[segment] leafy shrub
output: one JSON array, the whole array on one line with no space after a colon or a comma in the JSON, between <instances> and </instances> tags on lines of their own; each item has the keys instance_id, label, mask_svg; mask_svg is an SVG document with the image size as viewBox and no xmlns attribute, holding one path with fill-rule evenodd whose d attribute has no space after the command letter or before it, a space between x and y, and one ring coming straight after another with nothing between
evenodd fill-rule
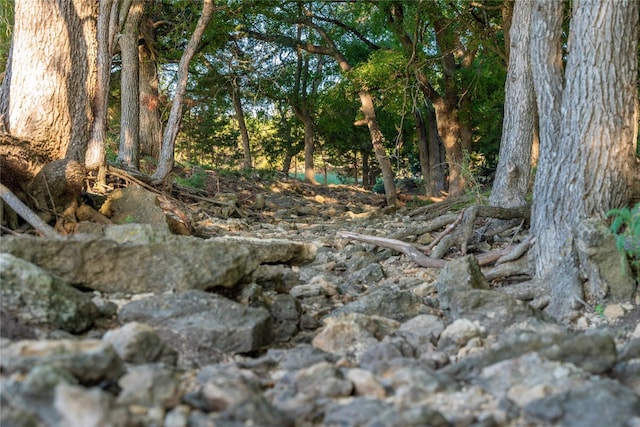
<instances>
[{"instance_id":1,"label":"leafy shrub","mask_svg":"<svg viewBox=\"0 0 640 427\"><path fill-rule=\"evenodd\" d=\"M615 209L608 212L607 216L614 218L610 227L615 236L618 249L624 252L630 261L632 267L638 273L640 273L640 202L632 208L627 207L619 209Z\"/></svg>"},{"instance_id":2,"label":"leafy shrub","mask_svg":"<svg viewBox=\"0 0 640 427\"><path fill-rule=\"evenodd\" d=\"M199 167L194 167L191 175L187 178L182 178L178 177L176 180L177 184L179 185L196 189L202 189L205 187L207 176L207 171Z\"/></svg>"}]
</instances>

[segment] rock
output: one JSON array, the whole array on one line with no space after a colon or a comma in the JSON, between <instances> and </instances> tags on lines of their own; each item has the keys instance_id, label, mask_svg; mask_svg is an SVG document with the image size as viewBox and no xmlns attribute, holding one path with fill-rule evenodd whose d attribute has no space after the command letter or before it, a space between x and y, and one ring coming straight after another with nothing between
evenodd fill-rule
<instances>
[{"instance_id":1,"label":"rock","mask_svg":"<svg viewBox=\"0 0 640 427\"><path fill-rule=\"evenodd\" d=\"M215 425L223 425L227 422L231 425L255 425L268 427L291 426L291 422L284 414L279 411L265 398L261 392L258 379L251 371L237 368L231 365L210 365L201 369L197 377L197 389L187 394L185 399L204 411L215 413Z\"/></svg>"},{"instance_id":2,"label":"rock","mask_svg":"<svg viewBox=\"0 0 640 427\"><path fill-rule=\"evenodd\" d=\"M122 307L118 316L122 323L137 321L151 325L166 343L177 350L185 361L202 365L218 362L223 353L245 353L257 350L272 341L272 321L269 312L265 309L247 307L215 294L198 291L187 291L179 293L154 296L134 301Z\"/></svg>"},{"instance_id":3,"label":"rock","mask_svg":"<svg viewBox=\"0 0 640 427\"><path fill-rule=\"evenodd\" d=\"M129 424L129 416L127 412L124 408L116 408L114 402L113 396L97 388L87 390L81 387L68 385L58 385L55 390L55 407L61 419L60 425L71 427L101 427L124 426Z\"/></svg>"},{"instance_id":4,"label":"rock","mask_svg":"<svg viewBox=\"0 0 640 427\"><path fill-rule=\"evenodd\" d=\"M437 281L438 296L441 308L454 320L464 318L472 321L476 321L490 333L497 333L512 325L522 322L536 324L554 322L540 311L521 301L502 293L487 290L488 285L482 274L475 258L471 256L467 256L448 263L443 269Z\"/></svg>"},{"instance_id":5,"label":"rock","mask_svg":"<svg viewBox=\"0 0 640 427\"><path fill-rule=\"evenodd\" d=\"M124 224L139 223L150 224L168 231L169 229L164 211L160 208L157 195L140 187L131 186L124 188L116 189L110 193L107 199L100 209L100 213L110 218L113 223L118 224Z\"/></svg>"},{"instance_id":6,"label":"rock","mask_svg":"<svg viewBox=\"0 0 640 427\"><path fill-rule=\"evenodd\" d=\"M84 331L90 327L99 315L98 310L86 295L38 267L28 262L3 252L0 256L0 299L2 303L2 311L13 317L20 323L48 328L60 329L75 333Z\"/></svg>"},{"instance_id":7,"label":"rock","mask_svg":"<svg viewBox=\"0 0 640 427\"><path fill-rule=\"evenodd\" d=\"M379 399L384 399L386 396L386 392L384 387L370 371L364 369L355 368L347 370L346 378L354 384L354 393L356 396L369 397Z\"/></svg>"},{"instance_id":8,"label":"rock","mask_svg":"<svg viewBox=\"0 0 640 427\"><path fill-rule=\"evenodd\" d=\"M574 231L575 243L583 276L586 277L588 285L585 289L587 298L600 302L606 297L613 302L627 301L632 297L636 289L630 268L625 254L617 249L614 236L600 219L588 219L580 222Z\"/></svg>"},{"instance_id":9,"label":"rock","mask_svg":"<svg viewBox=\"0 0 640 427\"><path fill-rule=\"evenodd\" d=\"M166 345L164 341L159 337L151 326L137 322L130 322L121 327L106 332L102 339L106 342L112 345L119 357L125 362L133 364L140 364L158 362L175 365L179 354L173 349Z\"/></svg>"},{"instance_id":10,"label":"rock","mask_svg":"<svg viewBox=\"0 0 640 427\"><path fill-rule=\"evenodd\" d=\"M208 290L217 286L232 287L264 263L303 263L311 261L316 253L314 245L273 239L262 240L258 239L221 238L204 240L185 236L176 236L167 241L120 244L108 239L87 236L62 239L45 239L21 236L17 237L4 237L0 243L0 250L30 262L60 277L70 284L105 292L117 292L138 293L187 290L191 289Z\"/></svg>"},{"instance_id":11,"label":"rock","mask_svg":"<svg viewBox=\"0 0 640 427\"><path fill-rule=\"evenodd\" d=\"M392 408L390 404L378 400L363 398L356 398L345 404L336 404L329 407L323 419L323 425L329 427L360 427L364 426L373 419L378 419L381 414Z\"/></svg>"},{"instance_id":12,"label":"rock","mask_svg":"<svg viewBox=\"0 0 640 427\"><path fill-rule=\"evenodd\" d=\"M278 294L271 300L268 308L273 320L273 337L275 342L284 342L289 340L299 332L299 327L301 311L300 302L290 295L282 294Z\"/></svg>"},{"instance_id":13,"label":"rock","mask_svg":"<svg viewBox=\"0 0 640 427\"><path fill-rule=\"evenodd\" d=\"M566 391L584 383L588 378L588 374L582 370L570 364L565 364L561 362L546 360L537 353L526 353L519 357L502 361L484 368L477 379L476 383L499 399L509 399L521 407L541 398Z\"/></svg>"},{"instance_id":14,"label":"rock","mask_svg":"<svg viewBox=\"0 0 640 427\"><path fill-rule=\"evenodd\" d=\"M4 373L27 372L37 366L42 365L49 365L67 371L77 379L79 383L90 385L117 380L124 372L123 363L110 344L97 340L84 340L80 341L66 340L23 340L8 345L0 349L0 367Z\"/></svg>"},{"instance_id":15,"label":"rock","mask_svg":"<svg viewBox=\"0 0 640 427\"><path fill-rule=\"evenodd\" d=\"M539 422L572 427L604 425L615 427L626 427L629 420L640 415L640 397L630 389L608 379L590 381L565 391L541 398L527 404L524 408L525 413L530 417Z\"/></svg>"},{"instance_id":16,"label":"rock","mask_svg":"<svg viewBox=\"0 0 640 427\"><path fill-rule=\"evenodd\" d=\"M166 409L174 407L181 401L182 395L180 388L179 379L175 370L164 364L147 364L129 368L127 373L119 379L118 384L122 389L116 401L124 406L137 405L150 408L155 407L159 407Z\"/></svg>"},{"instance_id":17,"label":"rock","mask_svg":"<svg viewBox=\"0 0 640 427\"><path fill-rule=\"evenodd\" d=\"M313 338L313 346L330 353L359 358L367 348L375 344L385 336L393 332L399 327L399 323L393 320L377 316L369 316L357 313L345 313L326 318L324 321L325 325L317 335Z\"/></svg>"},{"instance_id":18,"label":"rock","mask_svg":"<svg viewBox=\"0 0 640 427\"><path fill-rule=\"evenodd\" d=\"M446 348L453 348L457 349L463 346L473 338L482 336L486 333L476 322L474 323L467 319L457 319L442 331L438 345L439 349Z\"/></svg>"},{"instance_id":19,"label":"rock","mask_svg":"<svg viewBox=\"0 0 640 427\"><path fill-rule=\"evenodd\" d=\"M343 313L359 313L369 315L377 315L402 322L424 312L424 307L420 298L411 292L394 289L390 287L383 287L372 292L334 311L334 314Z\"/></svg>"}]
</instances>

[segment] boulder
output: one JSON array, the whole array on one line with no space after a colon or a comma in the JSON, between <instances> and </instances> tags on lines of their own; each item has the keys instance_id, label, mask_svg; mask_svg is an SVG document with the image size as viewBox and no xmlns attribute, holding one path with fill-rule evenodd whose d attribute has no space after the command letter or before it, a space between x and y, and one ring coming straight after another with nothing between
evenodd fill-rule
<instances>
[{"instance_id":1,"label":"boulder","mask_svg":"<svg viewBox=\"0 0 640 427\"><path fill-rule=\"evenodd\" d=\"M6 253L1 253L0 258L0 297L3 315L12 317L22 324L38 326L44 328L60 329L73 333L83 332L90 327L99 315L97 307L93 304L88 296L35 265ZM3 332L9 332L3 328Z\"/></svg>"},{"instance_id":2,"label":"boulder","mask_svg":"<svg viewBox=\"0 0 640 427\"><path fill-rule=\"evenodd\" d=\"M267 309L247 307L218 295L201 291L192 290L178 293L153 296L133 301L122 307L118 315L120 322L143 322L153 327L158 335L171 347L178 351L185 362L201 365L217 362L225 353L248 353L259 349L272 341L272 319Z\"/></svg>"}]
</instances>

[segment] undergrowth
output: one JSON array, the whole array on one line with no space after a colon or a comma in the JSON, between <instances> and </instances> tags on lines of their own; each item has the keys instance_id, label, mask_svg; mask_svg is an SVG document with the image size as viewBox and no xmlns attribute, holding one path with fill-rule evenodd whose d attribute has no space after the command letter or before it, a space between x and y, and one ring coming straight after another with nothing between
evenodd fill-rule
<instances>
[{"instance_id":1,"label":"undergrowth","mask_svg":"<svg viewBox=\"0 0 640 427\"><path fill-rule=\"evenodd\" d=\"M606 215L613 218L610 228L615 237L617 247L626 254L631 266L636 273L636 277L640 272L640 202L632 208L626 207L609 211Z\"/></svg>"}]
</instances>

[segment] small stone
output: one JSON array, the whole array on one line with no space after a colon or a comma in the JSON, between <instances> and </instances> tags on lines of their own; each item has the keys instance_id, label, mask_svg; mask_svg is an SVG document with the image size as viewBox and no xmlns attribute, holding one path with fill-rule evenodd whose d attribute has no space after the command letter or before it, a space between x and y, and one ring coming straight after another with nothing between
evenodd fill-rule
<instances>
[{"instance_id":1,"label":"small stone","mask_svg":"<svg viewBox=\"0 0 640 427\"><path fill-rule=\"evenodd\" d=\"M608 320L615 320L620 318L624 316L625 315L625 311L621 304L610 304L605 307L603 314Z\"/></svg>"}]
</instances>

